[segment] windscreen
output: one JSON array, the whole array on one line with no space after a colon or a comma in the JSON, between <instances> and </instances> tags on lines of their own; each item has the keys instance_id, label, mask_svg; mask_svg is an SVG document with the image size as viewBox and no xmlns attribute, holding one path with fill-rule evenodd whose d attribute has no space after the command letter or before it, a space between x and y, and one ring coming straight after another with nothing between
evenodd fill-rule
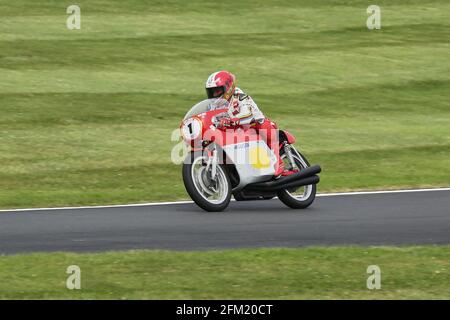
<instances>
[{"instance_id":1,"label":"windscreen","mask_svg":"<svg viewBox=\"0 0 450 320\"><path fill-rule=\"evenodd\" d=\"M215 99L207 99L200 102L193 106L187 113L184 118L185 119L189 118L195 115L205 112L213 110L221 109L225 109L228 108L229 102L226 100L221 98Z\"/></svg>"}]
</instances>

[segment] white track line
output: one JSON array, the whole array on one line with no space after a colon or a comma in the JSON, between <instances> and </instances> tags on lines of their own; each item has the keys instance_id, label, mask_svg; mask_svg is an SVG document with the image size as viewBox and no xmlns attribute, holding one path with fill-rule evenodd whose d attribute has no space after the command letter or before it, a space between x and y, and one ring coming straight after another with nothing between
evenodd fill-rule
<instances>
[{"instance_id":1,"label":"white track line","mask_svg":"<svg viewBox=\"0 0 450 320\"><path fill-rule=\"evenodd\" d=\"M141 207L146 206L176 205L177 204L189 204L194 202L192 201L177 201L175 202L166 202L144 203L127 204L117 205L108 205L90 206L68 207L37 208L8 209L0 210L0 212L15 212L38 211L47 211L81 209L89 209L112 208ZM317 197L346 196L359 195L381 194L400 193L423 192L440 191L450 191L450 188L431 188L429 189L414 189L392 190L370 191L351 192L331 193L327 193L317 194Z\"/></svg>"}]
</instances>

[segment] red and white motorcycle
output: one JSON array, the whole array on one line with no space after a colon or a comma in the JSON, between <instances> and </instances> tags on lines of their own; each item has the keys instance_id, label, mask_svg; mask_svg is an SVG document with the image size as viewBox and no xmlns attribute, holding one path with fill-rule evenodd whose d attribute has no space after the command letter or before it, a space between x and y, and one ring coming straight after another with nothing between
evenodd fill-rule
<instances>
[{"instance_id":1,"label":"red and white motorcycle","mask_svg":"<svg viewBox=\"0 0 450 320\"><path fill-rule=\"evenodd\" d=\"M185 187L189 195L197 205L207 211L222 211L228 206L232 194L237 201L270 199L276 196L287 206L295 209L306 208L313 203L316 193L316 185L319 181L320 165L310 166L306 158L292 145L295 141L294 137L286 131L278 130L278 139L280 156L284 163L285 168L298 172L282 177L275 177L275 169L278 161L276 156L257 131L246 128L225 129L218 126L222 117L229 117L226 106L227 102L222 99L209 99L196 104L186 115L180 126L182 137L191 149L183 164L182 173Z\"/></svg>"}]
</instances>

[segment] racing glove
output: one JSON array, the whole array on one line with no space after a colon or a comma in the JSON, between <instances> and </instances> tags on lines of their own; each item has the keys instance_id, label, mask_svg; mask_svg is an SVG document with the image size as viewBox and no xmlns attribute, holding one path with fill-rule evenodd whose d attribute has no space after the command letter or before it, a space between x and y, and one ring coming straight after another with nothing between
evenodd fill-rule
<instances>
[{"instance_id":1,"label":"racing glove","mask_svg":"<svg viewBox=\"0 0 450 320\"><path fill-rule=\"evenodd\" d=\"M233 118L231 119L227 117L223 117L225 118L220 119L219 124L216 126L219 128L231 127L238 126L239 124L239 119L237 118Z\"/></svg>"}]
</instances>

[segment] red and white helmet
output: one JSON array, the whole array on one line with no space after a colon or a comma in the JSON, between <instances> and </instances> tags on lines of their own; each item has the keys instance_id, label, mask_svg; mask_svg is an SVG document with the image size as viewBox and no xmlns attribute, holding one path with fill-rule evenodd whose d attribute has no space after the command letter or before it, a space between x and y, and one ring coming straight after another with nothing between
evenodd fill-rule
<instances>
[{"instance_id":1,"label":"red and white helmet","mask_svg":"<svg viewBox=\"0 0 450 320\"><path fill-rule=\"evenodd\" d=\"M235 76L231 73L227 71L219 71L210 75L206 82L206 90L208 99L215 98L223 98L229 100L232 96L234 92L235 86L236 88L235 81Z\"/></svg>"}]
</instances>

